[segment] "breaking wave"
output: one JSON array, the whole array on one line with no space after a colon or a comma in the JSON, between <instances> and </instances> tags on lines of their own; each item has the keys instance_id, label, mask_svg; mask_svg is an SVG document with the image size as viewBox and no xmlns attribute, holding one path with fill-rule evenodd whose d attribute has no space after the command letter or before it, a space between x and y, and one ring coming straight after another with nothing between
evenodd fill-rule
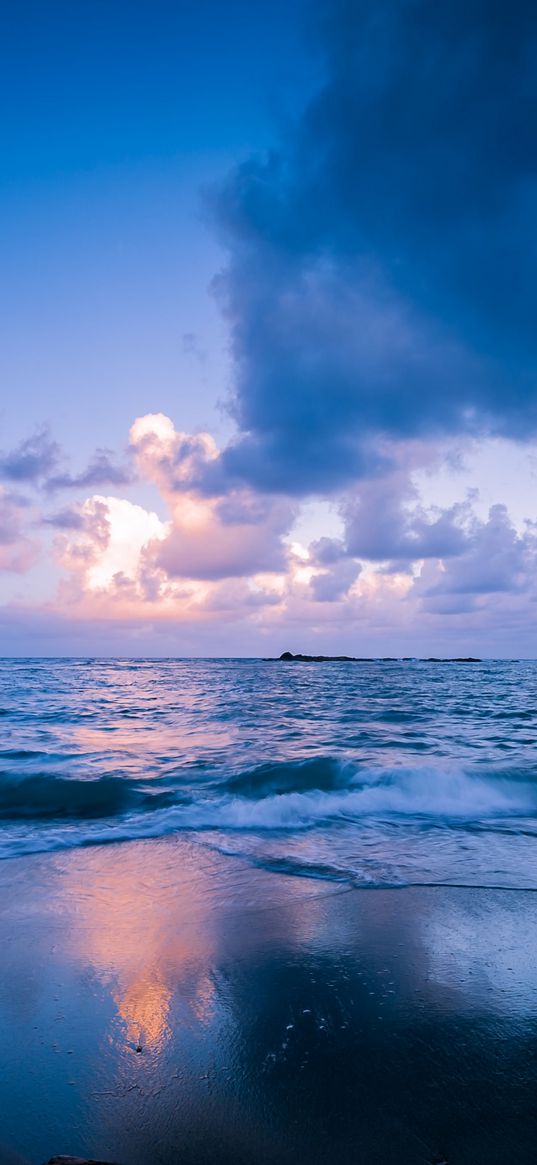
<instances>
[{"instance_id":1,"label":"breaking wave","mask_svg":"<svg viewBox=\"0 0 537 1165\"><path fill-rule=\"evenodd\" d=\"M118 840L164 836L171 833L209 831L296 834L321 827L359 826L381 821L411 825L461 827L537 816L537 786L529 772L515 769L483 772L440 765L367 769L330 757L260 766L250 770L217 778L206 772L195 789L180 773L174 781L157 779L144 783L115 775L85 780L38 773L18 778L4 774L0 779L0 819L3 823L0 852L2 856Z\"/></svg>"}]
</instances>

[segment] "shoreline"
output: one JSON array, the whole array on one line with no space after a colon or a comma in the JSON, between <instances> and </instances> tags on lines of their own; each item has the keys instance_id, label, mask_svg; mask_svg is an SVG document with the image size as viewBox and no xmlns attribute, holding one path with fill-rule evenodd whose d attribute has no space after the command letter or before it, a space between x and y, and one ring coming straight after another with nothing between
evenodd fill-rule
<instances>
[{"instance_id":1,"label":"shoreline","mask_svg":"<svg viewBox=\"0 0 537 1165\"><path fill-rule=\"evenodd\" d=\"M2 1121L0 1161L39 1165L55 1155L69 1154L132 1165L181 1161L183 1165L311 1162L316 1165L363 1160L370 1165L418 1165L443 1159L461 1165L533 1162L537 1122L533 1104L537 1072L532 1050L537 1036L537 965L526 938L537 923L537 899L526 891L429 887L368 890L267 872L209 850L185 837L18 857L0 865L0 1000L4 1061L11 1069L0 1078Z\"/></svg>"}]
</instances>

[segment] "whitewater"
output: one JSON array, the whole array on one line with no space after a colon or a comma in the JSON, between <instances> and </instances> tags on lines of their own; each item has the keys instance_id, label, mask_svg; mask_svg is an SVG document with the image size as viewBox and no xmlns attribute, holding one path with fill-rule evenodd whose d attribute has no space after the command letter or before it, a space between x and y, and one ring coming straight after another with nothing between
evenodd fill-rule
<instances>
[{"instance_id":1,"label":"whitewater","mask_svg":"<svg viewBox=\"0 0 537 1165\"><path fill-rule=\"evenodd\" d=\"M195 841L269 870L369 887L421 884L488 886L537 890L537 664L531 661L487 661L475 664L402 661L304 663L254 660L5 659L0 661L0 858L92 845L187 834Z\"/></svg>"}]
</instances>

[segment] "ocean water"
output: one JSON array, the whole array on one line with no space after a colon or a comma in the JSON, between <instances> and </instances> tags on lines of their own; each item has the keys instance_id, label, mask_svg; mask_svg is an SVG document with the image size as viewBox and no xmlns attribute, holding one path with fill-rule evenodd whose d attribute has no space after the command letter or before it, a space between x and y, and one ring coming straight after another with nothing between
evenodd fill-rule
<instances>
[{"instance_id":1,"label":"ocean water","mask_svg":"<svg viewBox=\"0 0 537 1165\"><path fill-rule=\"evenodd\" d=\"M5 659L0 661L0 857L5 859L36 852L188 833L196 842L270 870L370 887L422 884L477 885L537 889L537 663L496 661L470 664L407 662L329 663L315 664L252 660Z\"/></svg>"}]
</instances>

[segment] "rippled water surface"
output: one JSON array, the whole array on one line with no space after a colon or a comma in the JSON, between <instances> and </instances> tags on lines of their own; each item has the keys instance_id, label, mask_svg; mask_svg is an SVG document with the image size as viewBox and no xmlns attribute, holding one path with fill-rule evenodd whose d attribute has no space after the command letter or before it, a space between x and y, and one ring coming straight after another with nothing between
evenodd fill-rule
<instances>
[{"instance_id":1,"label":"rippled water surface","mask_svg":"<svg viewBox=\"0 0 537 1165\"><path fill-rule=\"evenodd\" d=\"M0 856L186 832L197 841L259 865L308 876L335 878L366 886L430 883L537 887L537 663L493 662L474 664L394 662L306 664L249 660L4 660L0 662Z\"/></svg>"}]
</instances>

